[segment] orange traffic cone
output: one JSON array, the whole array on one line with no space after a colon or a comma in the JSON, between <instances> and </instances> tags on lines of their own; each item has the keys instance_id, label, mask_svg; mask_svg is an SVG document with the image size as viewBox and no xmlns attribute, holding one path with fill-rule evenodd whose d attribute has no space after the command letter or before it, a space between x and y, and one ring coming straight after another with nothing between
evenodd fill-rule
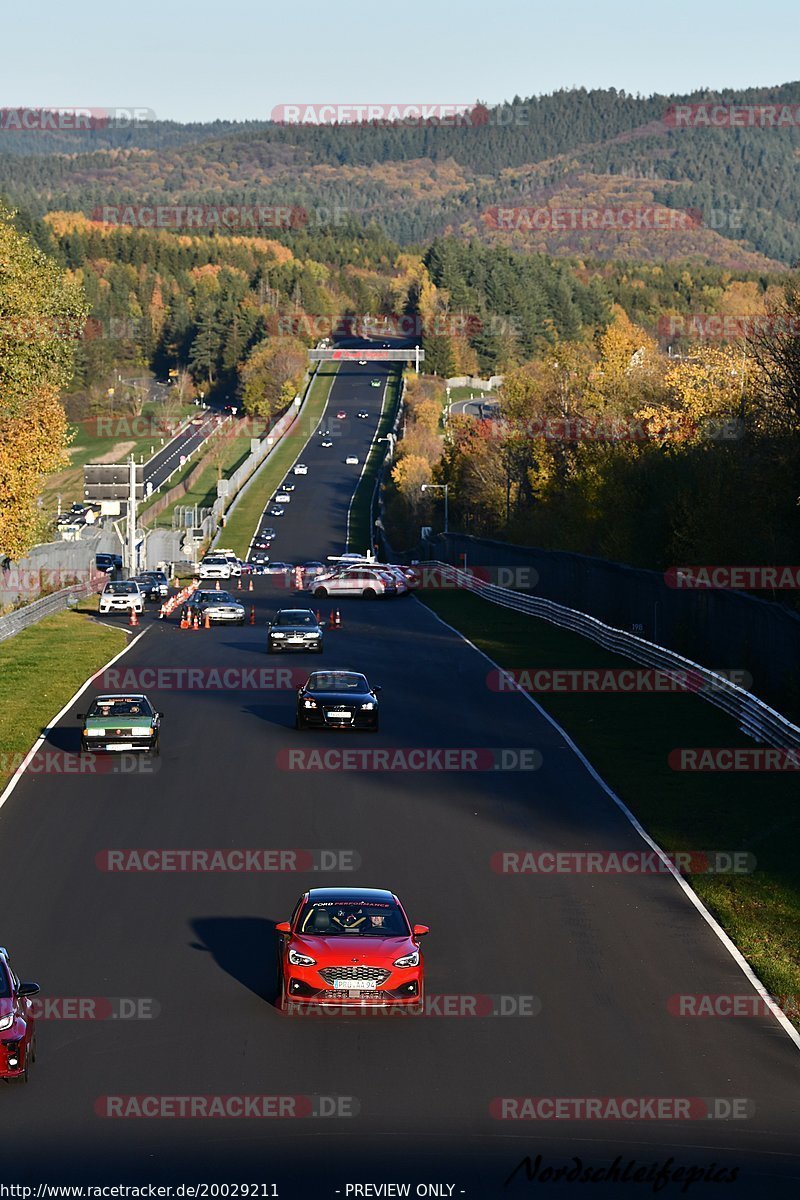
<instances>
[{"instance_id":1,"label":"orange traffic cone","mask_svg":"<svg viewBox=\"0 0 800 1200\"><path fill-rule=\"evenodd\" d=\"M333 609L329 614L327 628L331 629L335 628L335 622Z\"/></svg>"},{"instance_id":2,"label":"orange traffic cone","mask_svg":"<svg viewBox=\"0 0 800 1200\"><path fill-rule=\"evenodd\" d=\"M220 583L218 579L217 579L215 587L215 590L220 590Z\"/></svg>"},{"instance_id":3,"label":"orange traffic cone","mask_svg":"<svg viewBox=\"0 0 800 1200\"><path fill-rule=\"evenodd\" d=\"M193 630L200 630L199 613L197 609L195 609L193 622L192 626Z\"/></svg>"},{"instance_id":4,"label":"orange traffic cone","mask_svg":"<svg viewBox=\"0 0 800 1200\"><path fill-rule=\"evenodd\" d=\"M130 610L129 621L129 626L134 627L138 626L139 623L136 611L132 606Z\"/></svg>"},{"instance_id":5,"label":"orange traffic cone","mask_svg":"<svg viewBox=\"0 0 800 1200\"><path fill-rule=\"evenodd\" d=\"M189 628L189 624L188 615L185 609L183 609L181 614L180 625L180 629L184 630Z\"/></svg>"},{"instance_id":6,"label":"orange traffic cone","mask_svg":"<svg viewBox=\"0 0 800 1200\"><path fill-rule=\"evenodd\" d=\"M250 612L250 616L249 621L250 625L255 625L255 607L251 605Z\"/></svg>"},{"instance_id":7,"label":"orange traffic cone","mask_svg":"<svg viewBox=\"0 0 800 1200\"><path fill-rule=\"evenodd\" d=\"M322 623L322 618L320 610L318 609L315 614L317 623L319 625L323 624Z\"/></svg>"},{"instance_id":8,"label":"orange traffic cone","mask_svg":"<svg viewBox=\"0 0 800 1200\"><path fill-rule=\"evenodd\" d=\"M159 617L162 621L165 618L169 611L168 603L164 602L161 607Z\"/></svg>"},{"instance_id":9,"label":"orange traffic cone","mask_svg":"<svg viewBox=\"0 0 800 1200\"><path fill-rule=\"evenodd\" d=\"M242 580L241 576L239 576L237 586L237 590L242 590Z\"/></svg>"},{"instance_id":10,"label":"orange traffic cone","mask_svg":"<svg viewBox=\"0 0 800 1200\"><path fill-rule=\"evenodd\" d=\"M248 589L251 593L253 590L253 582L252 577L249 581L249 584Z\"/></svg>"},{"instance_id":11,"label":"orange traffic cone","mask_svg":"<svg viewBox=\"0 0 800 1200\"><path fill-rule=\"evenodd\" d=\"M340 628L342 623L340 611L337 609L335 612L335 627Z\"/></svg>"},{"instance_id":12,"label":"orange traffic cone","mask_svg":"<svg viewBox=\"0 0 800 1200\"><path fill-rule=\"evenodd\" d=\"M204 628L208 631L211 627L210 617L208 613L205 614Z\"/></svg>"}]
</instances>

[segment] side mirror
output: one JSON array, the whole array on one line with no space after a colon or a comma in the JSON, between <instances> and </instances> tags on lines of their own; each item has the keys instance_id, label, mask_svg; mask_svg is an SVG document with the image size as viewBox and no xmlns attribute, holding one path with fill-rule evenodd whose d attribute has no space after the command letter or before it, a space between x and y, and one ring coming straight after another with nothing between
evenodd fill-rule
<instances>
[{"instance_id":1,"label":"side mirror","mask_svg":"<svg viewBox=\"0 0 800 1200\"><path fill-rule=\"evenodd\" d=\"M372 689L376 693L381 691L383 686L379 685L375 685Z\"/></svg>"},{"instance_id":2,"label":"side mirror","mask_svg":"<svg viewBox=\"0 0 800 1200\"><path fill-rule=\"evenodd\" d=\"M75 718L79 720L84 720L85 718L85 714L79 712L75 714Z\"/></svg>"},{"instance_id":3,"label":"side mirror","mask_svg":"<svg viewBox=\"0 0 800 1200\"><path fill-rule=\"evenodd\" d=\"M289 934L291 931L290 923L287 921L283 921L275 925L276 933L283 934Z\"/></svg>"},{"instance_id":4,"label":"side mirror","mask_svg":"<svg viewBox=\"0 0 800 1200\"><path fill-rule=\"evenodd\" d=\"M154 717L156 718L155 719L159 720L163 719L164 714L160 712L155 712Z\"/></svg>"},{"instance_id":5,"label":"side mirror","mask_svg":"<svg viewBox=\"0 0 800 1200\"><path fill-rule=\"evenodd\" d=\"M430 930L428 926L420 924L415 924L413 927L413 933L414 937L420 937L429 934Z\"/></svg>"},{"instance_id":6,"label":"side mirror","mask_svg":"<svg viewBox=\"0 0 800 1200\"><path fill-rule=\"evenodd\" d=\"M18 994L22 997L28 997L36 995L40 992L40 987L38 983L32 982L23 982L19 984Z\"/></svg>"}]
</instances>

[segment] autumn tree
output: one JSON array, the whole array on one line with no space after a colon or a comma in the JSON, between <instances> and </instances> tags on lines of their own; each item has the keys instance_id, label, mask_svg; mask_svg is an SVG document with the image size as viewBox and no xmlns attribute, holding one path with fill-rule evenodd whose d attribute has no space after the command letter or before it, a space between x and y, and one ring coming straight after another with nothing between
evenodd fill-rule
<instances>
[{"instance_id":1,"label":"autumn tree","mask_svg":"<svg viewBox=\"0 0 800 1200\"><path fill-rule=\"evenodd\" d=\"M257 346L242 368L242 400L245 411L250 415L268 420L289 405L301 385L308 361L307 349L299 339L290 337L267 338Z\"/></svg>"},{"instance_id":2,"label":"autumn tree","mask_svg":"<svg viewBox=\"0 0 800 1200\"><path fill-rule=\"evenodd\" d=\"M62 269L12 226L10 212L0 210L0 551L16 559L25 554L41 532L37 502L46 475L65 465L68 430L66 416L59 398L72 378L74 349L86 322L88 307L76 280L66 278Z\"/></svg>"}]
</instances>

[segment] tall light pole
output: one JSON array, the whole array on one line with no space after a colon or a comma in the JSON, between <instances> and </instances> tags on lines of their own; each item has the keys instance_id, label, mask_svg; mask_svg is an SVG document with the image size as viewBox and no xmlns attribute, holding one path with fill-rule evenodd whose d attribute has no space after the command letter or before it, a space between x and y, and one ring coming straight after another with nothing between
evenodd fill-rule
<instances>
[{"instance_id":1,"label":"tall light pole","mask_svg":"<svg viewBox=\"0 0 800 1200\"><path fill-rule=\"evenodd\" d=\"M430 489L442 489L444 492L444 533L448 534L448 484L439 485L433 484L424 484L420 486L423 492Z\"/></svg>"}]
</instances>

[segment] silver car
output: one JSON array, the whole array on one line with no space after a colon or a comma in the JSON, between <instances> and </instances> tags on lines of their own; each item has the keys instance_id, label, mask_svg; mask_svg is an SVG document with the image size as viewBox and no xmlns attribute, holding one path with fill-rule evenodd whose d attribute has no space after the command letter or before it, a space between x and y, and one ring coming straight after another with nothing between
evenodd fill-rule
<instances>
[{"instance_id":1,"label":"silver car","mask_svg":"<svg viewBox=\"0 0 800 1200\"><path fill-rule=\"evenodd\" d=\"M201 623L204 623L207 616L209 623L229 623L244 625L246 618L246 611L244 605L237 601L233 595L226 591L206 590L198 589L193 595L190 601L190 612L197 609Z\"/></svg>"}]
</instances>

